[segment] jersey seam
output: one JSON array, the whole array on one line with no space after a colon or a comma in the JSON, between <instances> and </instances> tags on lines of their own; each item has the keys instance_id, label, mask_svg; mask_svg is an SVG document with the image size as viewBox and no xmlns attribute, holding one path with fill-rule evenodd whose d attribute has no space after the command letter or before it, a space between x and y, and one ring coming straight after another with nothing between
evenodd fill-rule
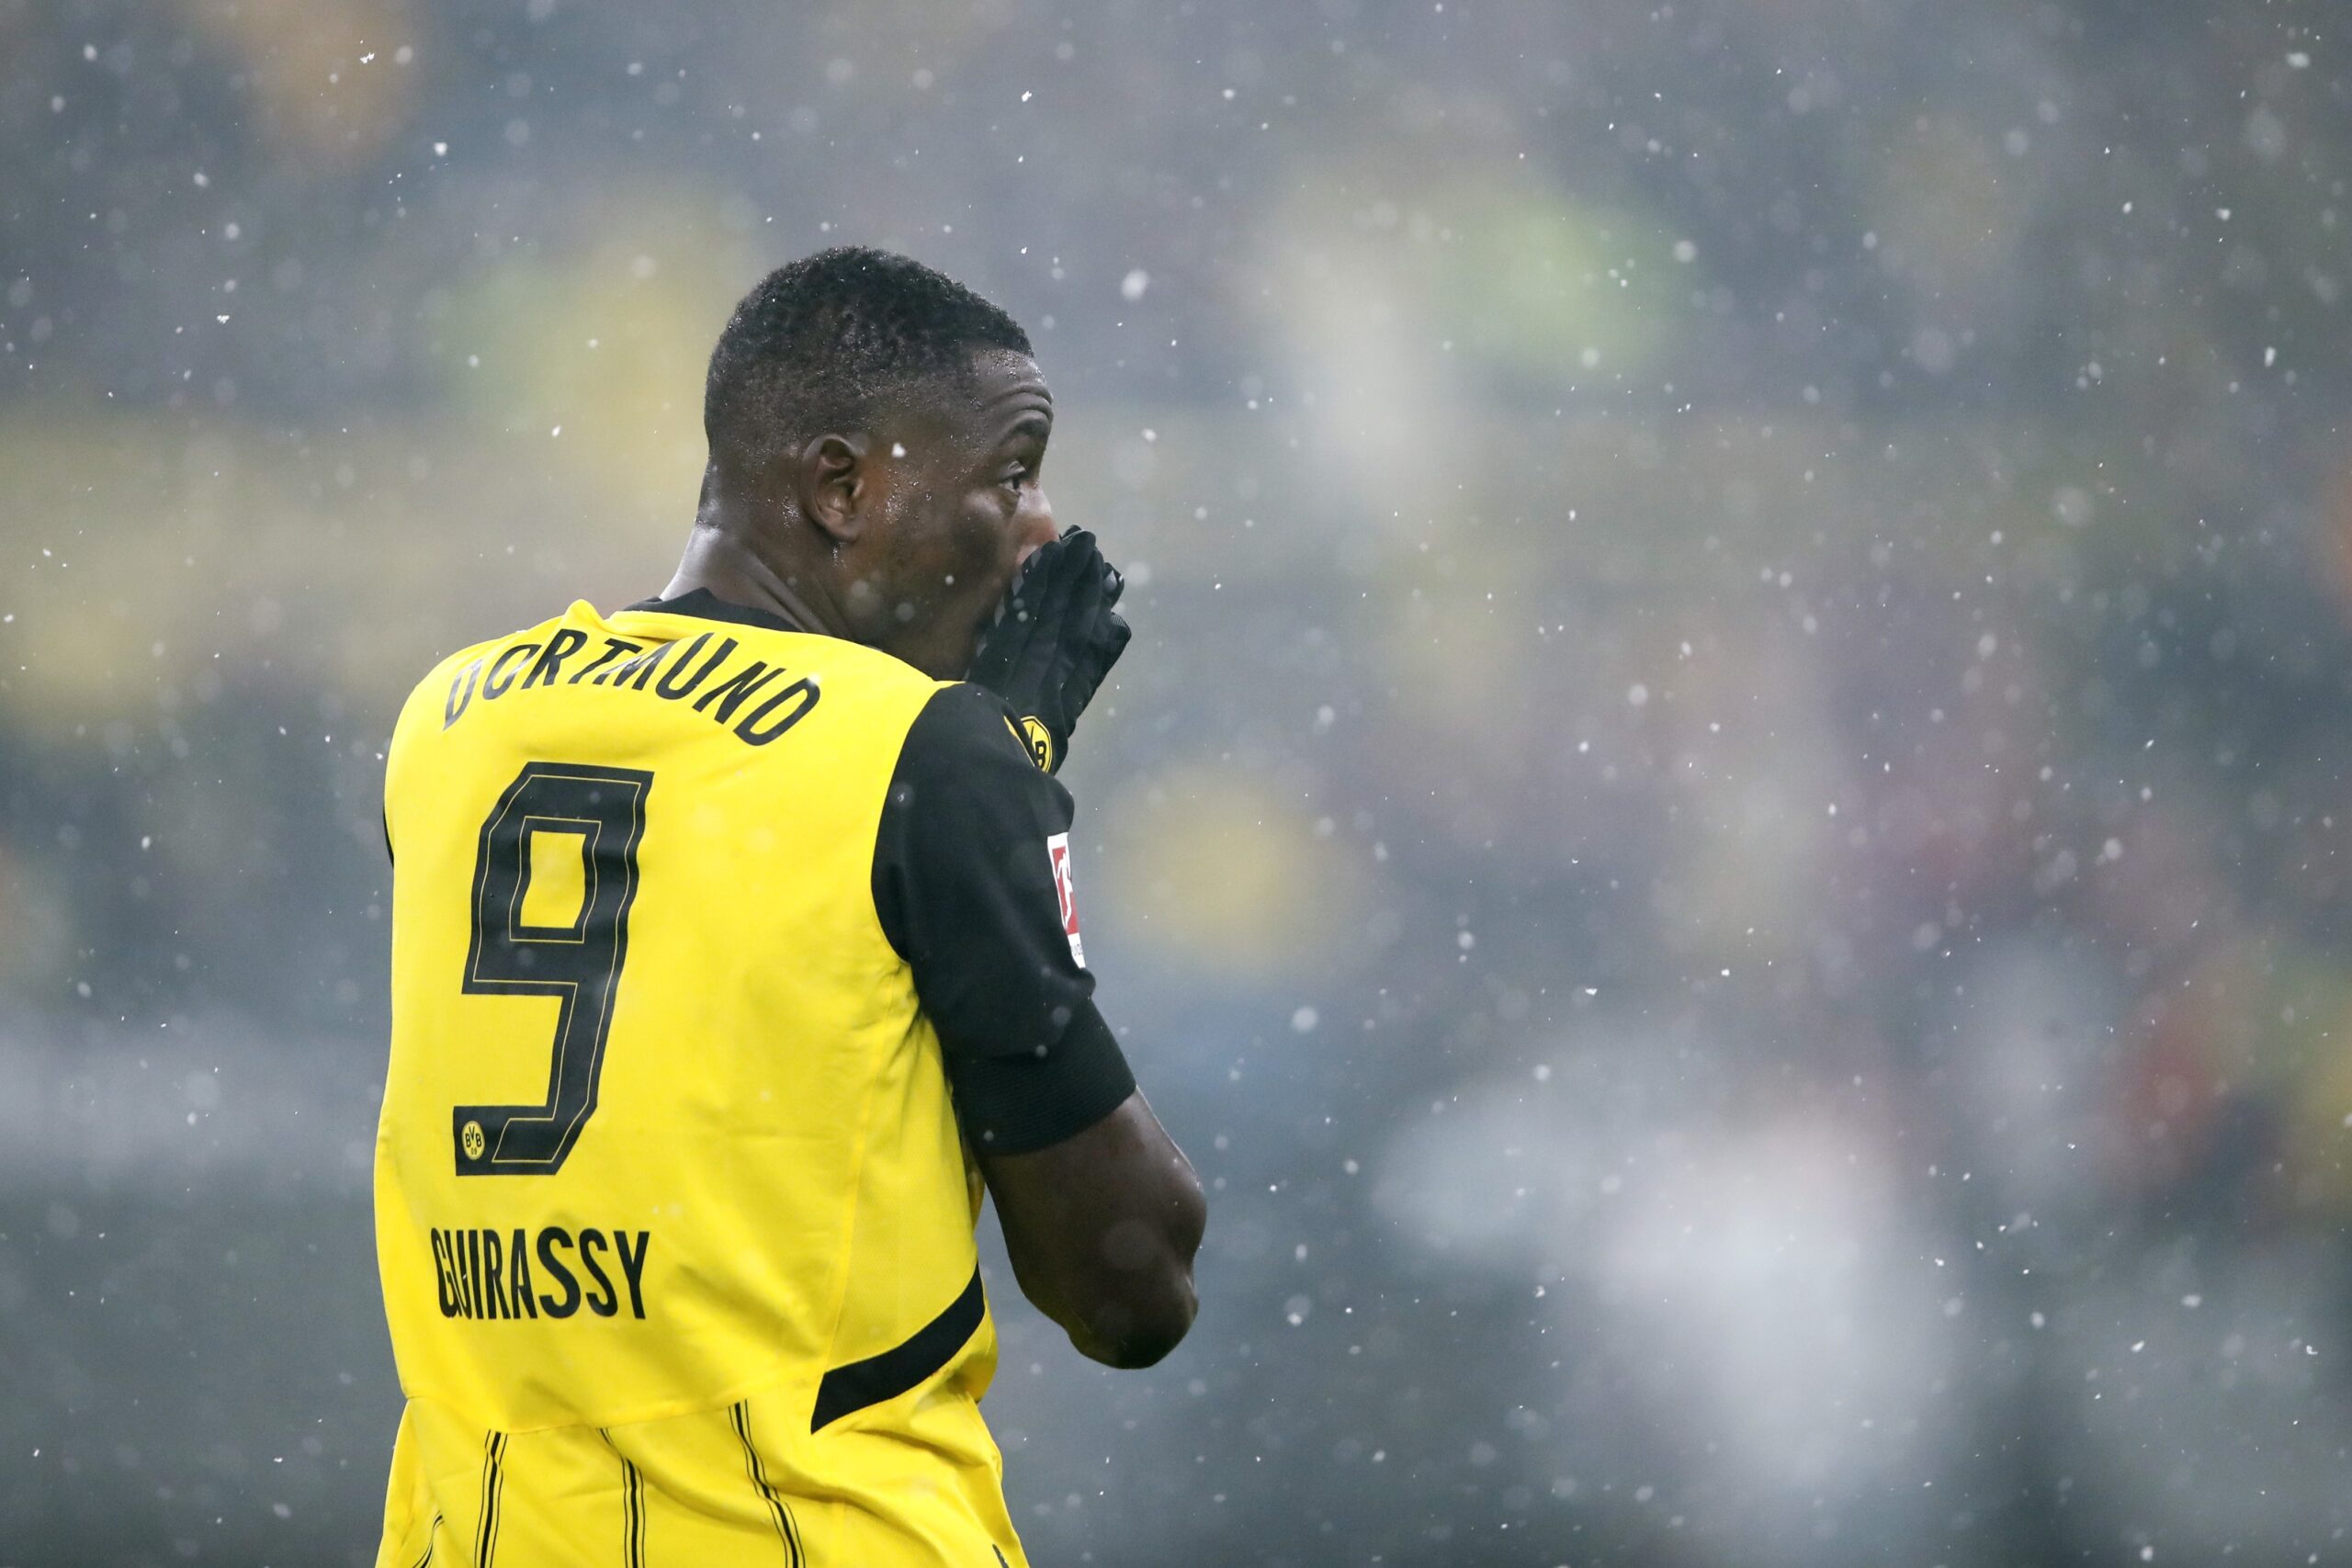
<instances>
[{"instance_id":1,"label":"jersey seam","mask_svg":"<svg viewBox=\"0 0 2352 1568\"><path fill-rule=\"evenodd\" d=\"M881 833L883 823L890 813L890 795L908 760L908 749L914 732L933 702L939 700L940 694L962 682L936 682L901 736L884 788L881 808L877 814L874 851L877 861L882 852ZM868 863L866 904L886 947L898 957L901 967L911 971L911 957L900 950L881 912L874 864Z\"/></svg>"},{"instance_id":2,"label":"jersey seam","mask_svg":"<svg viewBox=\"0 0 2352 1568\"><path fill-rule=\"evenodd\" d=\"M636 1427L726 1410L730 1405L746 1399L789 1393L803 1380L772 1366L756 1377L709 1395L698 1395L687 1401L632 1410L616 1418L603 1420L560 1420L535 1425L522 1424L497 1427L512 1437L548 1432L580 1431ZM409 1401L425 1400L488 1429L467 1404L427 1385L402 1382L402 1393ZM809 1380L809 1394L813 1398L814 1379Z\"/></svg>"},{"instance_id":3,"label":"jersey seam","mask_svg":"<svg viewBox=\"0 0 2352 1568\"><path fill-rule=\"evenodd\" d=\"M833 1294L822 1362L828 1369L839 1359L841 1330L845 1313L858 1224L861 1216L865 1164L868 1155L881 1078L878 1075L869 1079L858 1124L857 1142L852 1164L842 1243L836 1258ZM951 682L933 682L932 690L915 708L885 777L875 808L873 839L878 854L882 820L888 808L888 796L909 739L929 705ZM874 896L872 867L869 863L866 877L867 895L863 903L884 950L896 955L909 990L914 989L910 964L891 940ZM918 993L907 1033L918 1032L924 1015Z\"/></svg>"}]
</instances>

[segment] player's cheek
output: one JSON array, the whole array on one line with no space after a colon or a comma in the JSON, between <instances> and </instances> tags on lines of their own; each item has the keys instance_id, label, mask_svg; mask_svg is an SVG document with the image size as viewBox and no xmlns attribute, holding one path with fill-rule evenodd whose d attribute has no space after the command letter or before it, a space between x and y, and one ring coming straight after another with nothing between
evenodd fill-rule
<instances>
[{"instance_id":1,"label":"player's cheek","mask_svg":"<svg viewBox=\"0 0 2352 1568\"><path fill-rule=\"evenodd\" d=\"M950 568L955 582L945 585L954 598L961 600L968 593L992 604L1009 585L1017 565L1015 536L1011 532L1001 494L994 492L975 498L966 506L956 538L956 562Z\"/></svg>"}]
</instances>

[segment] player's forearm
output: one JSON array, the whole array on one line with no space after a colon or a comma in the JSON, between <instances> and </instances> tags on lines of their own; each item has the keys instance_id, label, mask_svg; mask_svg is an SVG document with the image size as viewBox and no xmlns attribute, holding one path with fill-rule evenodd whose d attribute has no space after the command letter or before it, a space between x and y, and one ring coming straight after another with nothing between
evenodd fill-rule
<instances>
[{"instance_id":1,"label":"player's forearm","mask_svg":"<svg viewBox=\"0 0 2352 1568\"><path fill-rule=\"evenodd\" d=\"M1137 1093L1099 1125L1050 1149L983 1161L1023 1295L1063 1328L1081 1355L1116 1368L1147 1366L1163 1358L1186 1336L1198 1306L1192 1269L1205 1223L1205 1198L1192 1167Z\"/></svg>"},{"instance_id":2,"label":"player's forearm","mask_svg":"<svg viewBox=\"0 0 2352 1568\"><path fill-rule=\"evenodd\" d=\"M1167 1194L1152 1222L1132 1217L1114 1223L1100 1239L1101 1253L1113 1269L1131 1276L1129 1289L1114 1292L1095 1303L1087 1344L1073 1331L1073 1343L1091 1359L1122 1368L1148 1366L1166 1357L1186 1336L1198 1310L1193 1265L1205 1224L1205 1201L1198 1179L1183 1155L1170 1143L1166 1153L1169 1165Z\"/></svg>"},{"instance_id":3,"label":"player's forearm","mask_svg":"<svg viewBox=\"0 0 2352 1568\"><path fill-rule=\"evenodd\" d=\"M1098 1237L1091 1249L1110 1264L1110 1270L1074 1279L1047 1260L1048 1248L1009 1243L1024 1295L1066 1332L1073 1347L1091 1359L1122 1370L1148 1366L1166 1357L1186 1336L1198 1308L1190 1252L1167 1236L1146 1236L1139 1223L1124 1220Z\"/></svg>"}]
</instances>

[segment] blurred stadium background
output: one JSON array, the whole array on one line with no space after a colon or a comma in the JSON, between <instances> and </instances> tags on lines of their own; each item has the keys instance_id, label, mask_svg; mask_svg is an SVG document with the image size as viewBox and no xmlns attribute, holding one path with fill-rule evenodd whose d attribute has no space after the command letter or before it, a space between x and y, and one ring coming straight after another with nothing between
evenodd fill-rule
<instances>
[{"instance_id":1,"label":"blurred stadium background","mask_svg":"<svg viewBox=\"0 0 2352 1568\"><path fill-rule=\"evenodd\" d=\"M2340 8L2252 0L1508 0L630 6L554 0L0 0L0 1563L367 1562L397 1402L374 1283L365 1183L386 1020L379 751L401 694L440 652L587 597L610 608L665 581L695 497L701 362L731 299L765 267L838 240L904 248L999 298L1030 325L1062 407L1047 487L1130 570L1137 640L1075 750L1088 948L1156 1103L1216 1190L1195 1337L1146 1375L1090 1368L993 1273L1005 1352L991 1404L1017 1517L1039 1563L1809 1565L2340 1562L2352 1552L2352 449L2346 441L2352 98Z\"/></svg>"}]
</instances>

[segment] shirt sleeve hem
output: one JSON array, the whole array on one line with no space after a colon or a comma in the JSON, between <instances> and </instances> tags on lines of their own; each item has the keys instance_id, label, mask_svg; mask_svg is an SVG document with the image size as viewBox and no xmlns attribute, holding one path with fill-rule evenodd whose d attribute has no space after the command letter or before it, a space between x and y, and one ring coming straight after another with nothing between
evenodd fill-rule
<instances>
[{"instance_id":1,"label":"shirt sleeve hem","mask_svg":"<svg viewBox=\"0 0 2352 1568\"><path fill-rule=\"evenodd\" d=\"M1057 1144L1100 1122L1136 1091L1136 1081L1114 1034L1091 999L1081 1002L1058 1043L1042 1051L999 1057L950 1050L946 1065L958 1118L974 1149L984 1156L1026 1154Z\"/></svg>"}]
</instances>

